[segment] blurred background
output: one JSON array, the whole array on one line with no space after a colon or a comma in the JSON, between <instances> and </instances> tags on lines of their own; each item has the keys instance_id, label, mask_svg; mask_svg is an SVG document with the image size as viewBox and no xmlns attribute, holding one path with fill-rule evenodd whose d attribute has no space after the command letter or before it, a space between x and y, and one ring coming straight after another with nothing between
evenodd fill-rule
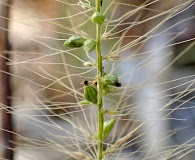
<instances>
[{"instance_id":1,"label":"blurred background","mask_svg":"<svg viewBox=\"0 0 195 160\"><path fill-rule=\"evenodd\" d=\"M106 97L106 101L108 108L121 102L118 106L124 108L124 112L120 118L118 125L114 131L112 141L133 130L141 123L146 122L129 140L132 144L122 151L125 155L121 159L137 159L156 159L160 150L168 150L174 154L168 158L173 159L192 160L195 155L194 149L195 127L195 93L194 89L195 71L195 47L194 43L195 33L195 5L193 0L162 0L158 1L146 0L117 0L113 1L103 0L102 10L107 18L103 29L102 56L112 55L120 59L118 60L112 59L104 64L104 68L107 73L116 73L119 77L122 87L119 91L114 91L110 98ZM96 133L96 114L93 107L84 108L77 104L83 97L83 87L80 83L85 80L93 81L96 74L95 68L82 65L86 61L95 62L95 50L89 55L90 59L81 48L75 50L63 46L64 41L74 34L95 38L95 27L89 19L92 12L81 6L78 2L89 3L89 1L67 0L12 0L10 5L7 0L0 0L0 46L1 58L5 59L4 54L8 52L9 60L6 64L10 69L10 83L11 95L7 98L11 101L11 105L15 132L15 160L42 159L52 160L61 159L78 159L68 153L71 149L75 154L83 149L83 144L88 143L87 140L77 139L75 136L86 133L80 128L84 127L90 136ZM8 33L8 38L11 49L7 51L3 50L5 33ZM6 18L3 14L5 5L10 12L10 16ZM0 108L3 113L7 109L0 101ZM90 5L95 6L94 1L90 0ZM6 19L9 26L4 25ZM108 159L118 159L109 156ZM1 98L5 93L1 92ZM6 148L2 144L0 148ZM157 147L157 151L152 152ZM121 101L121 93L123 96Z\"/></svg>"}]
</instances>

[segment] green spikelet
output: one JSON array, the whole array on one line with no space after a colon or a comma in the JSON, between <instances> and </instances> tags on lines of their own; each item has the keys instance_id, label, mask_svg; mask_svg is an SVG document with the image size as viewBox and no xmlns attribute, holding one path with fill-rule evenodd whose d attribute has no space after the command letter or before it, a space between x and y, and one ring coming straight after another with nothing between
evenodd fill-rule
<instances>
[{"instance_id":1,"label":"green spikelet","mask_svg":"<svg viewBox=\"0 0 195 160\"><path fill-rule=\"evenodd\" d=\"M114 119L107 121L104 122L103 129L103 139L105 139L111 131L114 126L116 120Z\"/></svg>"},{"instance_id":2,"label":"green spikelet","mask_svg":"<svg viewBox=\"0 0 195 160\"><path fill-rule=\"evenodd\" d=\"M101 25L104 23L105 17L104 15L99 12L94 12L94 13L91 17L92 22L96 24Z\"/></svg>"},{"instance_id":3,"label":"green spikelet","mask_svg":"<svg viewBox=\"0 0 195 160\"><path fill-rule=\"evenodd\" d=\"M83 37L76 35L71 36L68 40L67 39L64 43L64 46L75 48L82 47L84 43L86 40L87 39L81 38Z\"/></svg>"},{"instance_id":4,"label":"green spikelet","mask_svg":"<svg viewBox=\"0 0 195 160\"><path fill-rule=\"evenodd\" d=\"M96 88L88 84L88 81L84 81L85 86L84 93L84 98L88 101L94 104L97 104L97 92Z\"/></svg>"},{"instance_id":5,"label":"green spikelet","mask_svg":"<svg viewBox=\"0 0 195 160\"><path fill-rule=\"evenodd\" d=\"M84 42L83 47L83 49L87 52L85 53L89 53L93 51L96 47L96 41L92 39L88 39Z\"/></svg>"},{"instance_id":6,"label":"green spikelet","mask_svg":"<svg viewBox=\"0 0 195 160\"><path fill-rule=\"evenodd\" d=\"M117 87L120 87L121 85L119 82L118 77L116 75L112 74L108 74L104 76L103 79L105 85L113 85Z\"/></svg>"}]
</instances>

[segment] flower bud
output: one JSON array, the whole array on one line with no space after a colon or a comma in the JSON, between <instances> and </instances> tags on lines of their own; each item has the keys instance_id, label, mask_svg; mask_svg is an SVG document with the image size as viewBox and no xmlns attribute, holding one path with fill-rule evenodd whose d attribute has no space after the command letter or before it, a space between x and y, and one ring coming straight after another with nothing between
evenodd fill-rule
<instances>
[{"instance_id":1,"label":"flower bud","mask_svg":"<svg viewBox=\"0 0 195 160\"><path fill-rule=\"evenodd\" d=\"M99 12L94 12L94 13L91 17L92 22L99 25L102 25L105 19L105 16Z\"/></svg>"},{"instance_id":2,"label":"flower bud","mask_svg":"<svg viewBox=\"0 0 195 160\"><path fill-rule=\"evenodd\" d=\"M85 88L84 91L84 98L88 101L92 103L97 104L97 92L96 88L88 84L88 81L84 81Z\"/></svg>"},{"instance_id":3,"label":"flower bud","mask_svg":"<svg viewBox=\"0 0 195 160\"><path fill-rule=\"evenodd\" d=\"M96 41L92 39L88 39L84 42L83 47L83 49L88 53L89 53L95 49L96 45Z\"/></svg>"},{"instance_id":4,"label":"flower bud","mask_svg":"<svg viewBox=\"0 0 195 160\"><path fill-rule=\"evenodd\" d=\"M103 127L103 136L102 134L103 138L102 136L103 140L108 136L108 135L111 131L114 126L114 125L116 121L117 120L113 119L109 121L105 121Z\"/></svg>"},{"instance_id":5,"label":"flower bud","mask_svg":"<svg viewBox=\"0 0 195 160\"><path fill-rule=\"evenodd\" d=\"M64 46L75 48L82 47L84 43L86 40L87 39L81 38L83 37L76 35L71 36L68 40L67 39L64 43Z\"/></svg>"}]
</instances>

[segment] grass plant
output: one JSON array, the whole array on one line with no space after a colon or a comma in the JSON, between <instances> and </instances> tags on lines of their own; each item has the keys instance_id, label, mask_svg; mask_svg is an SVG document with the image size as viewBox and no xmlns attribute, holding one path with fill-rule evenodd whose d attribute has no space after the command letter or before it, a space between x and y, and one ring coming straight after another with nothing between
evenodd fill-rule
<instances>
[{"instance_id":1,"label":"grass plant","mask_svg":"<svg viewBox=\"0 0 195 160\"><path fill-rule=\"evenodd\" d=\"M14 151L16 160L54 159L73 160L157 160L189 160L194 154L194 134L185 139L185 134L189 129L193 132L193 125L185 116L177 118L181 110L194 112L194 73L192 68L187 68L193 63L194 37L189 33L191 26L186 24L194 24L194 15L190 12L195 3L191 0L184 1L142 0L136 1L126 0L51 0L27 1L23 2L16 0L9 6L12 11L10 22L9 36L13 50L9 52L11 58L8 64L12 69L12 73L7 73L12 76L12 114L15 118L16 138ZM186 45L183 49L175 50L180 45ZM0 105L0 108L6 110L6 106ZM1 1L0 5L7 5ZM6 30L2 26L0 29ZM29 7L28 11L25 7ZM181 127L174 126L176 124Z\"/></svg>"}]
</instances>

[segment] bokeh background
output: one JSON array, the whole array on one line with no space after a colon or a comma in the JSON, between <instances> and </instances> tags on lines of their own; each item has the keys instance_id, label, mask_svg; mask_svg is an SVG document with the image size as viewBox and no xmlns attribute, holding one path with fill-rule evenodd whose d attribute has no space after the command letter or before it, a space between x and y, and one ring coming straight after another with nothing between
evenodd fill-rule
<instances>
[{"instance_id":1,"label":"bokeh background","mask_svg":"<svg viewBox=\"0 0 195 160\"><path fill-rule=\"evenodd\" d=\"M121 58L116 62L105 62L104 71L117 73L122 83L122 89L126 89L127 99L124 104L128 107L128 115L124 114L123 119L127 119L128 123L122 121L115 130L116 135L120 135L120 129L125 123L127 130L136 128L138 122L146 121L149 116L154 116L154 119L163 119L163 123L160 123L157 128L150 131L147 126L135 134L139 135L142 133L147 132L142 140L136 138L136 142L124 151L126 153L135 153L126 158L139 159L142 153L137 150L142 147L144 143L148 145L150 141L159 139L159 132L165 133L172 138L166 139L167 149L177 148L178 154L182 160L192 160L195 155L194 149L195 127L195 102L194 98L195 56L195 47L194 43L195 33L195 5L193 1L171 0L161 1L139 0L135 1L131 0L118 0L110 6L111 0L104 0L102 9L106 12L108 19L103 29L108 31L112 29L112 33L106 32L105 39L102 44L102 52L104 56L113 52ZM83 147L81 143L75 148L69 145L79 143L67 136L67 131L81 133L73 128L69 120L79 126L87 127L78 121L85 119L84 112L76 102L82 100L83 86L79 84L85 79L93 81L96 74L95 69L83 66L83 63L90 60L81 48L76 50L68 48L63 46L64 41L73 34L78 34L95 38L95 28L89 18L92 12L87 11L77 4L78 0L12 0L12 4L8 6L10 11L9 24L9 28L5 29L3 24L0 24L0 31L9 33L9 40L12 49L9 51L10 61L6 64L10 66L11 87L12 95L10 97L16 135L16 160L39 159L68 159L66 149L74 148L73 150L78 151ZM94 110L89 109L85 112L89 115L87 118L94 131L95 129L95 120L90 119L95 117ZM157 110L151 107L146 107L152 103L144 99L151 99L155 100L154 106L161 106ZM108 101L108 105L112 106L115 98L117 102L117 92L113 99ZM125 16L127 16L121 22L113 20ZM92 59L95 59L95 51L90 54ZM7 5L5 1L1 1L0 6ZM152 111L159 113L155 114L146 113ZM129 44L123 51L121 47ZM1 110L5 109L3 105L0 105ZM117 41L119 44L115 47L113 47ZM154 31L150 32L154 27L157 27ZM91 1L91 5L94 5L94 1ZM149 19L154 16L159 15L155 18ZM55 146L49 146L54 142ZM3 43L0 40L0 47ZM1 16L0 19L7 18ZM146 7L139 7L146 5Z\"/></svg>"}]
</instances>

